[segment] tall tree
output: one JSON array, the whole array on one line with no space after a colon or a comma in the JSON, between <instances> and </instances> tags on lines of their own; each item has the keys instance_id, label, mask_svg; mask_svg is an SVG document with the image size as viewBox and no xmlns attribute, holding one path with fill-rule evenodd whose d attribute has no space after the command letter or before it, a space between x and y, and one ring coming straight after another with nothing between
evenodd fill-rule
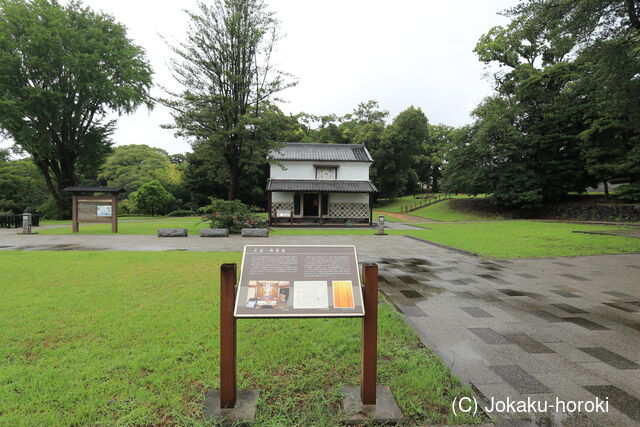
<instances>
[{"instance_id":1,"label":"tall tree","mask_svg":"<svg viewBox=\"0 0 640 427\"><path fill-rule=\"evenodd\" d=\"M114 121L106 118L108 112L129 113L142 103L148 103L148 91L151 85L151 70L141 48L133 44L127 36L125 27L106 14L94 12L74 0L64 6L53 0L0 0L0 126L15 143L16 147L30 154L43 176L49 191L61 210L66 206L60 190L78 183L78 174L94 174L110 147L109 137L114 128Z\"/></svg>"},{"instance_id":2,"label":"tall tree","mask_svg":"<svg viewBox=\"0 0 640 427\"><path fill-rule=\"evenodd\" d=\"M261 137L262 116L277 93L296 84L288 79L288 75L275 69L271 63L271 57L276 43L279 38L279 23L262 0L215 0L212 7L200 1L197 12L187 12L191 21L186 41L171 48L176 56L171 65L174 77L185 89L180 93L170 93L170 98L162 101L173 110L174 124L168 127L175 129L177 135L190 138L194 144L208 143L218 147L226 162L229 173L228 200L236 199L240 181L258 162L262 162L270 149L276 146L275 142Z\"/></svg>"},{"instance_id":3,"label":"tall tree","mask_svg":"<svg viewBox=\"0 0 640 427\"><path fill-rule=\"evenodd\" d=\"M419 161L419 157L423 152L423 146L429 137L428 121L421 109L412 106L397 115L391 124L384 131L378 144L373 148L372 157L379 159L376 163L376 178L382 196L395 197L403 193L409 180L418 177L410 177L415 174L414 168Z\"/></svg>"}]
</instances>

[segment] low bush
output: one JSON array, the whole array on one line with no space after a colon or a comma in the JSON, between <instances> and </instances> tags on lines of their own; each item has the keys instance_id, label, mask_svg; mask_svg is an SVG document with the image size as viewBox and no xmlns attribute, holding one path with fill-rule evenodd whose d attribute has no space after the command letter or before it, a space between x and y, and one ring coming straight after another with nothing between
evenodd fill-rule
<instances>
[{"instance_id":1,"label":"low bush","mask_svg":"<svg viewBox=\"0 0 640 427\"><path fill-rule=\"evenodd\" d=\"M266 226L266 221L253 213L249 207L240 201L236 200L232 201L228 201L220 199L211 198L211 204L199 210L209 223L211 228L227 228L231 234L239 234L242 228L260 228Z\"/></svg>"}]
</instances>

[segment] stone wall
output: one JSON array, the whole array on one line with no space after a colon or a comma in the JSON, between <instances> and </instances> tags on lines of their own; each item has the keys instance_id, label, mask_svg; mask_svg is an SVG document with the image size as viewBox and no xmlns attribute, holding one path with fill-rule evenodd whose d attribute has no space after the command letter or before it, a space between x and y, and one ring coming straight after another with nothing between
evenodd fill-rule
<instances>
[{"instance_id":1,"label":"stone wall","mask_svg":"<svg viewBox=\"0 0 640 427\"><path fill-rule=\"evenodd\" d=\"M554 205L545 210L545 217L551 217L567 219L598 221L631 222L640 222L640 206L620 205Z\"/></svg>"}]
</instances>

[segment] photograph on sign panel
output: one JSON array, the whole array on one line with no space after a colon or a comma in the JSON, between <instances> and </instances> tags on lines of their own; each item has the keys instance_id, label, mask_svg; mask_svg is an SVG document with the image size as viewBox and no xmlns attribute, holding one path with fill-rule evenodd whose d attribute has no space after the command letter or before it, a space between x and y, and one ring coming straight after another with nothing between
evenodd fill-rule
<instances>
[{"instance_id":1,"label":"photograph on sign panel","mask_svg":"<svg viewBox=\"0 0 640 427\"><path fill-rule=\"evenodd\" d=\"M290 281L256 281L254 280L249 282L246 304L246 308L277 308L281 309L286 307L289 297L289 293Z\"/></svg>"},{"instance_id":2,"label":"photograph on sign panel","mask_svg":"<svg viewBox=\"0 0 640 427\"><path fill-rule=\"evenodd\" d=\"M112 215L112 206L110 205L97 205L96 207L98 217L111 217Z\"/></svg>"},{"instance_id":3,"label":"photograph on sign panel","mask_svg":"<svg viewBox=\"0 0 640 427\"><path fill-rule=\"evenodd\" d=\"M333 302L335 308L354 308L355 306L353 295L352 281L332 281L333 295Z\"/></svg>"},{"instance_id":4,"label":"photograph on sign panel","mask_svg":"<svg viewBox=\"0 0 640 427\"><path fill-rule=\"evenodd\" d=\"M328 287L326 281L295 281L293 291L293 309L328 309Z\"/></svg>"}]
</instances>

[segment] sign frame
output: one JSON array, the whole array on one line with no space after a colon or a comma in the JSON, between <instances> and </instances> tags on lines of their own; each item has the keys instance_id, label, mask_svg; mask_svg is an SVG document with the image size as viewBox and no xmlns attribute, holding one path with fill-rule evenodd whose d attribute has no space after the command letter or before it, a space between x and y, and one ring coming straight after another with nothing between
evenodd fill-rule
<instances>
[{"instance_id":1,"label":"sign frame","mask_svg":"<svg viewBox=\"0 0 640 427\"><path fill-rule=\"evenodd\" d=\"M244 245L243 252L240 276L238 281L233 314L235 318L243 319L260 318L357 318L362 318L366 316L362 282L360 272L360 268L356 245L272 245ZM332 312L324 312L318 313L308 312L304 313L300 312L284 312L276 310L262 314L258 312L249 314L237 312L241 302L241 291L249 286L242 283L249 281L245 277L245 264L248 248L277 248L348 248L353 250L353 255L355 263L355 270L352 275L352 287L355 291L353 296L354 310L359 310L352 312L344 312L334 311L339 309L330 307L326 310L335 310ZM295 279L289 279L294 288ZM325 281L322 279L317 279L317 281ZM333 282L332 289L331 295L333 295ZM281 280L286 280L285 276ZM335 280L325 280L332 282ZM347 255L351 255L350 251Z\"/></svg>"}]
</instances>

